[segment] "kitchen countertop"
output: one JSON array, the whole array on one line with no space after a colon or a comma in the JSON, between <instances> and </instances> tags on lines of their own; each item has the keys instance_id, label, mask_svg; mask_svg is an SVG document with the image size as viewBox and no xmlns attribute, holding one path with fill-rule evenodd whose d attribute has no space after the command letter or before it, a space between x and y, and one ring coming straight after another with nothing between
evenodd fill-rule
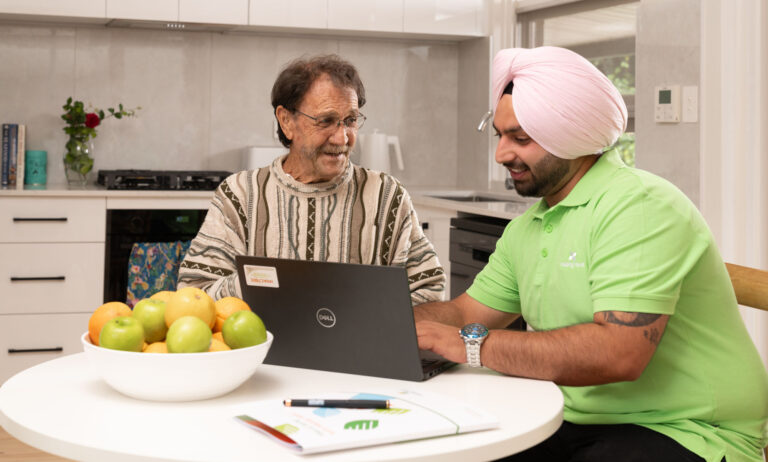
<instances>
[{"instance_id":1,"label":"kitchen countertop","mask_svg":"<svg viewBox=\"0 0 768 462\"><path fill-rule=\"evenodd\" d=\"M417 188L407 188L412 198L413 203L417 206L438 208L453 211L506 219L512 219L520 215L540 199L523 197L512 191L464 190ZM444 196L460 198L472 195L480 196L493 199L493 201L476 201L452 200L448 198L434 196Z\"/></svg>"},{"instance_id":2,"label":"kitchen countertop","mask_svg":"<svg viewBox=\"0 0 768 462\"><path fill-rule=\"evenodd\" d=\"M50 184L44 189L26 188L22 190L8 189L0 191L0 198L23 198L48 197L71 198L105 198L109 209L148 208L163 207L162 201L189 202L188 206L180 208L200 208L207 209L214 191L173 190L110 190L98 185L89 185L79 188L71 188L64 184ZM506 219L516 218L539 199L522 197L513 191L460 190L441 187L436 188L424 187L407 187L414 205L441 209L453 212L460 212ZM460 198L471 195L477 195L493 199L493 201L466 201L435 197L444 196Z\"/></svg>"},{"instance_id":3,"label":"kitchen countertop","mask_svg":"<svg viewBox=\"0 0 768 462\"><path fill-rule=\"evenodd\" d=\"M44 189L26 188L22 190L9 189L0 191L0 199L39 199L46 198L50 199L103 200L107 209L190 209L207 210L214 193L212 190L108 190L104 187L99 185L88 185L84 187L70 188L65 184L50 184Z\"/></svg>"},{"instance_id":4,"label":"kitchen countertop","mask_svg":"<svg viewBox=\"0 0 768 462\"><path fill-rule=\"evenodd\" d=\"M213 195L214 191L210 190L196 191L198 190L108 190L104 187L99 185L88 185L84 187L71 188L66 184L51 184L43 188L35 188L27 186L24 190L8 189L0 190L0 197L42 197L46 196L69 197L131 197L150 198L154 197L165 198L198 198L211 199Z\"/></svg>"}]
</instances>

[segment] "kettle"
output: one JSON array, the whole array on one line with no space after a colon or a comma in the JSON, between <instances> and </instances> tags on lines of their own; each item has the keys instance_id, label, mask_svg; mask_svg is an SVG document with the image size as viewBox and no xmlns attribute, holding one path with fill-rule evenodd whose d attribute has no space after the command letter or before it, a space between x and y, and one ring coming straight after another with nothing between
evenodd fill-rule
<instances>
[{"instance_id":1,"label":"kettle","mask_svg":"<svg viewBox=\"0 0 768 462\"><path fill-rule=\"evenodd\" d=\"M390 173L390 146L394 148L398 169L402 171L404 167L401 150L398 137L377 132L379 131L374 129L374 133L365 135L360 135L361 150L360 157L360 165L369 169L379 171L386 173Z\"/></svg>"},{"instance_id":2,"label":"kettle","mask_svg":"<svg viewBox=\"0 0 768 462\"><path fill-rule=\"evenodd\" d=\"M250 146L242 149L241 168L247 170L257 169L271 164L275 157L281 156L287 152L287 148L280 146Z\"/></svg>"}]
</instances>

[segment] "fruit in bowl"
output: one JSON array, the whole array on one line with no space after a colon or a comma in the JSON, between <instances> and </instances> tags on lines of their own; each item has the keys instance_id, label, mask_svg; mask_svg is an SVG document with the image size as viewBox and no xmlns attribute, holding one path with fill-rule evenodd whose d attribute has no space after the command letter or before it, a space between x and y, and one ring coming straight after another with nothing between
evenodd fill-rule
<instances>
[{"instance_id":1,"label":"fruit in bowl","mask_svg":"<svg viewBox=\"0 0 768 462\"><path fill-rule=\"evenodd\" d=\"M182 401L212 398L228 392L239 386L250 377L265 358L273 339L261 320L242 300L228 296L222 304L224 309L217 310L215 302L200 289L185 288L177 292L168 292L139 301L133 311L121 302L108 302L95 310L89 321L88 331L81 338L85 353L97 373L111 386L122 393L139 399L169 401ZM211 333L219 320L225 332Z\"/></svg>"}]
</instances>

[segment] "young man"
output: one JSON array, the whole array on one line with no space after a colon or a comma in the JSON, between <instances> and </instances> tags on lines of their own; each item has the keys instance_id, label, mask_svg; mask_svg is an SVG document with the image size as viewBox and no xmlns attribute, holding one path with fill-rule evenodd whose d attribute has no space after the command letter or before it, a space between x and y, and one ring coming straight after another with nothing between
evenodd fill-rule
<instances>
[{"instance_id":1,"label":"young man","mask_svg":"<svg viewBox=\"0 0 768 462\"><path fill-rule=\"evenodd\" d=\"M359 110L365 103L364 87L354 66L334 54L293 61L280 73L272 89L272 103L279 126L277 134L290 153L275 160L269 167L236 173L225 180L216 191L204 223L180 267L178 287L199 286L216 299L240 293L235 264L235 255L241 254L283 258L382 265L404 266L408 272L412 302L416 304L443 299L445 276L433 248L420 227L408 193L393 176L352 165L349 156L365 117Z\"/></svg>"},{"instance_id":2,"label":"young man","mask_svg":"<svg viewBox=\"0 0 768 462\"><path fill-rule=\"evenodd\" d=\"M510 49L499 52L493 63L494 125L499 141L495 159L508 169L519 194L544 198L510 223L486 266L466 293L449 302L421 305L415 311L420 347L436 352L453 361L485 366L509 375L555 381L565 397L564 424L551 438L523 453L508 458L513 461L761 461L768 413L768 376L741 320L728 274L708 228L695 206L675 187L657 176L625 166L614 152L604 152L626 128L626 109L616 88L590 62L565 49L546 47L534 49ZM520 314L536 332L518 332L501 329Z\"/></svg>"}]
</instances>

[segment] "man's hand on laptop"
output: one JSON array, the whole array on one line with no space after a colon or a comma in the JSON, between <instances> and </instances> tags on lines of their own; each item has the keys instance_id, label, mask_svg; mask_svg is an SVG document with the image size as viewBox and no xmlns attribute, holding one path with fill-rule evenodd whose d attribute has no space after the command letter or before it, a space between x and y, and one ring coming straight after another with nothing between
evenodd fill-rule
<instances>
[{"instance_id":1,"label":"man's hand on laptop","mask_svg":"<svg viewBox=\"0 0 768 462\"><path fill-rule=\"evenodd\" d=\"M466 363L466 350L464 342L459 334L459 330L457 327L432 321L417 321L416 328L419 348L425 350L430 350L448 360L457 363Z\"/></svg>"}]
</instances>

